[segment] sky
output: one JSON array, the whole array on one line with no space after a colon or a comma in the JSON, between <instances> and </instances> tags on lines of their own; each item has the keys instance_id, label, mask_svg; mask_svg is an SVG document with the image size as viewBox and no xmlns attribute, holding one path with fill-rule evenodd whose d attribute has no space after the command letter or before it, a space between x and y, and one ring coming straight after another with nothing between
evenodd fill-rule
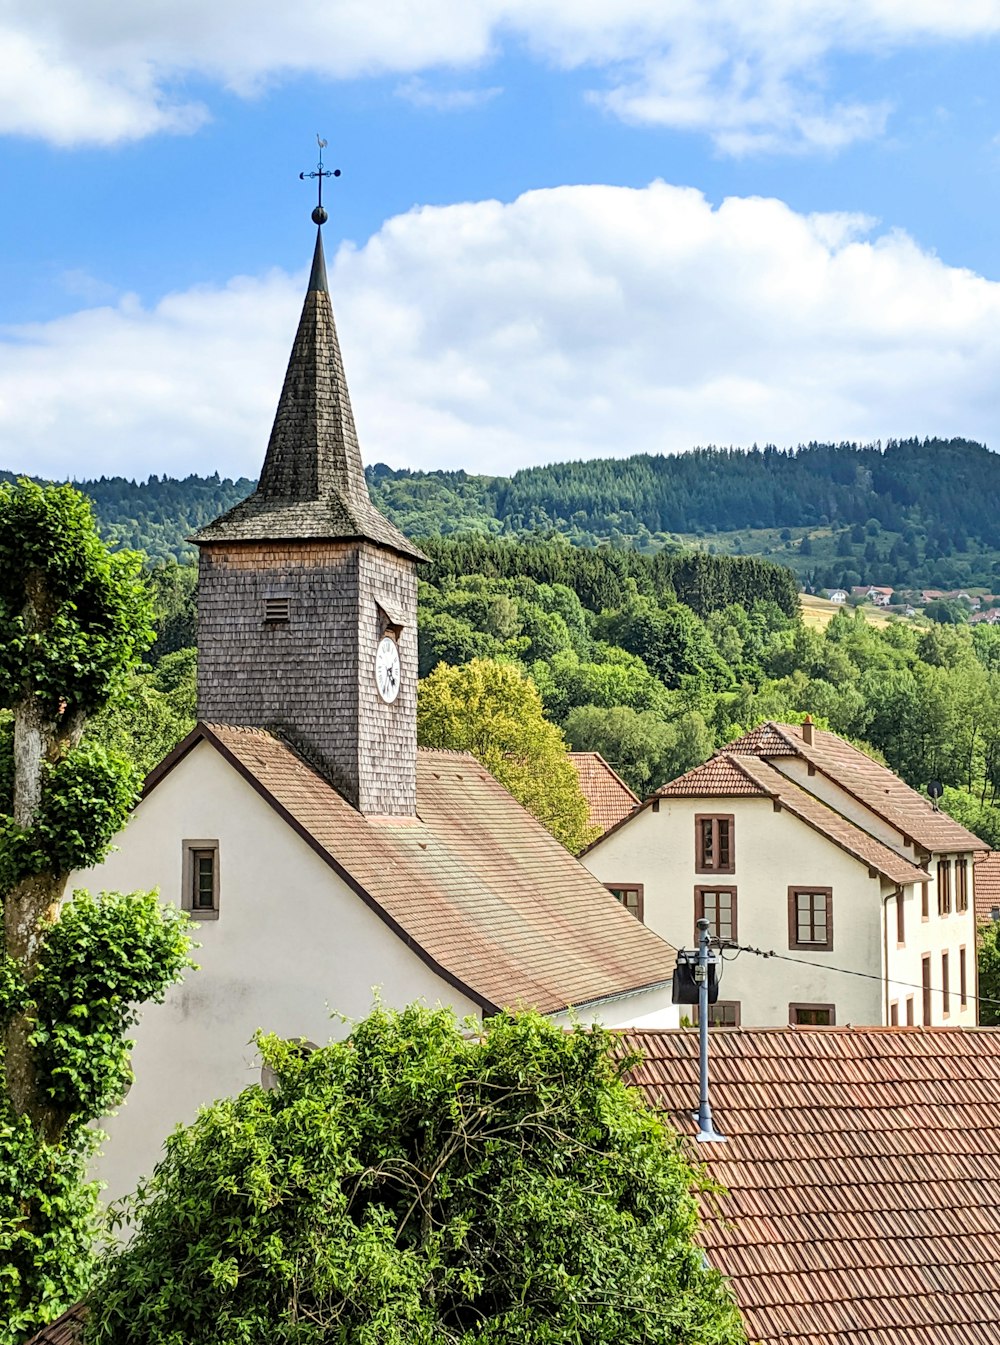
<instances>
[{"instance_id":1,"label":"sky","mask_svg":"<svg viewBox=\"0 0 1000 1345\"><path fill-rule=\"evenodd\" d=\"M258 473L301 302L315 233L311 222L318 133L328 141L325 240L337 321L365 460L398 467L508 474L530 464L724 445L961 436L1000 445L1000 0L499 0L142 0L0 0L0 467L57 478Z\"/></svg>"}]
</instances>

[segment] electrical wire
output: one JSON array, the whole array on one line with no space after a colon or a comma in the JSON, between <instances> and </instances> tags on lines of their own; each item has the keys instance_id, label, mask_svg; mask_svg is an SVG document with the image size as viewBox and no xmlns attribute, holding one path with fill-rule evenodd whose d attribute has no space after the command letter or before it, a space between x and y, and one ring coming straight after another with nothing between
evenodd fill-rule
<instances>
[{"instance_id":1,"label":"electrical wire","mask_svg":"<svg viewBox=\"0 0 1000 1345\"><path fill-rule=\"evenodd\" d=\"M925 987L923 983L909 982L896 978L835 966L822 962L749 946L736 944L727 940L711 939L711 945L719 950L721 960L736 960L725 959L724 952L747 953L767 959L775 959L865 979L873 980L883 984L915 989L941 995L954 995L955 991L932 986ZM978 995L967 994L966 999L977 1003L1000 1007L1000 1000Z\"/></svg>"}]
</instances>

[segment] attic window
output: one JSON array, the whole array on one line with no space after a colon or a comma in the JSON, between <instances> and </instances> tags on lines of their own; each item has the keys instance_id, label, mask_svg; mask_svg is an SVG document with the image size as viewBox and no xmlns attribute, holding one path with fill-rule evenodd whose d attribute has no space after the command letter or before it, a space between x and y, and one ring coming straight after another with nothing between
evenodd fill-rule
<instances>
[{"instance_id":1,"label":"attic window","mask_svg":"<svg viewBox=\"0 0 1000 1345\"><path fill-rule=\"evenodd\" d=\"M286 596L265 596L264 601L264 623L269 624L288 624L290 617L290 598Z\"/></svg>"},{"instance_id":2,"label":"attic window","mask_svg":"<svg viewBox=\"0 0 1000 1345\"><path fill-rule=\"evenodd\" d=\"M208 920L217 919L219 915L219 840L185 840L182 844L182 907L194 920Z\"/></svg>"}]
</instances>

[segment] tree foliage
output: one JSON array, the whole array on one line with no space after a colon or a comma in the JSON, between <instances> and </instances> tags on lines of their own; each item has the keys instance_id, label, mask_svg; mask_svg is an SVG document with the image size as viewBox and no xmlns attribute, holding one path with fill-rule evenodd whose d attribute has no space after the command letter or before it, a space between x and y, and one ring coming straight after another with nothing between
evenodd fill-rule
<instances>
[{"instance_id":1,"label":"tree foliage","mask_svg":"<svg viewBox=\"0 0 1000 1345\"><path fill-rule=\"evenodd\" d=\"M1000 922L989 921L981 927L979 932L978 989L981 1000L979 1007L979 1022L986 1026L1000 1026Z\"/></svg>"},{"instance_id":2,"label":"tree foliage","mask_svg":"<svg viewBox=\"0 0 1000 1345\"><path fill-rule=\"evenodd\" d=\"M469 751L571 851L577 852L595 836L588 824L588 809L560 730L546 720L539 693L527 675L515 665L476 658L464 666L455 668L442 664L421 683L417 714L419 742L424 746Z\"/></svg>"},{"instance_id":3,"label":"tree foliage","mask_svg":"<svg viewBox=\"0 0 1000 1345\"><path fill-rule=\"evenodd\" d=\"M70 873L101 861L126 819L141 780L133 760L84 737L88 719L126 692L137 661L152 639L148 602L134 553L110 554L97 535L88 503L68 486L43 488L27 481L0 487L0 704L8 713L0 726L0 901L4 923L0 972L0 1345L13 1345L66 1307L85 1285L94 1230L96 1192L84 1175L96 1139L90 1125L121 1099L127 1085L128 1029L138 1003L158 998L188 963L184 923L147 893L63 901Z\"/></svg>"},{"instance_id":4,"label":"tree foliage","mask_svg":"<svg viewBox=\"0 0 1000 1345\"><path fill-rule=\"evenodd\" d=\"M726 1288L693 1241L698 1219L693 1191L704 1183L683 1158L675 1138L622 1079L630 1062L616 1057L613 1035L601 1029L565 1031L537 1015L502 1015L468 1031L447 1012L412 1007L402 1012L377 1011L342 1041L303 1057L292 1044L265 1038L263 1048L279 1079L273 1093L256 1086L203 1110L194 1125L171 1136L164 1161L127 1209L138 1230L130 1244L110 1256L92 1296L85 1345L216 1345L267 1340L272 1345L324 1345L334 1340L366 1345L554 1345L558 1342L737 1345L744 1335Z\"/></svg>"}]
</instances>

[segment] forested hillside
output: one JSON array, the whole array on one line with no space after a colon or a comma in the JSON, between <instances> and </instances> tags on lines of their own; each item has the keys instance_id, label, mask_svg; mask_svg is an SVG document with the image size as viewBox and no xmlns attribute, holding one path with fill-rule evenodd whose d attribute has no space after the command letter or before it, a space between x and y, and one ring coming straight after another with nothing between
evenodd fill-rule
<instances>
[{"instance_id":1,"label":"forested hillside","mask_svg":"<svg viewBox=\"0 0 1000 1345\"><path fill-rule=\"evenodd\" d=\"M870 747L918 789L935 777L946 785L945 806L991 843L1000 843L1000 627L919 626L899 619L876 629L858 611L842 610L823 631L803 625L790 573L762 562L693 554L646 557L634 552L573 547L561 539L525 545L505 538L431 540L419 590L419 656L423 698L433 669L470 667L475 659L514 668L537 688L546 715L575 749L601 751L641 795L706 758L718 747L763 719L798 720L808 711L820 724ZM159 614L159 637L149 671L137 677L128 697L105 716L98 730L149 768L190 725L194 711L195 567L171 564L155 568L151 576Z\"/></svg>"},{"instance_id":2,"label":"forested hillside","mask_svg":"<svg viewBox=\"0 0 1000 1345\"><path fill-rule=\"evenodd\" d=\"M722 554L761 555L791 567L803 583L816 587L885 584L899 588L992 586L1000 577L1000 513L989 504L1000 497L1000 456L966 440L908 440L879 445L813 444L797 449L699 449L686 454L597 460L526 469L509 478L474 475L464 472L407 472L376 465L366 472L375 503L411 536L504 535L511 537L557 533L585 547L605 543L653 552L691 546ZM253 482L215 477L155 477L141 484L115 477L77 483L92 500L105 535L159 559L193 554L185 540L194 530L250 492Z\"/></svg>"}]
</instances>

